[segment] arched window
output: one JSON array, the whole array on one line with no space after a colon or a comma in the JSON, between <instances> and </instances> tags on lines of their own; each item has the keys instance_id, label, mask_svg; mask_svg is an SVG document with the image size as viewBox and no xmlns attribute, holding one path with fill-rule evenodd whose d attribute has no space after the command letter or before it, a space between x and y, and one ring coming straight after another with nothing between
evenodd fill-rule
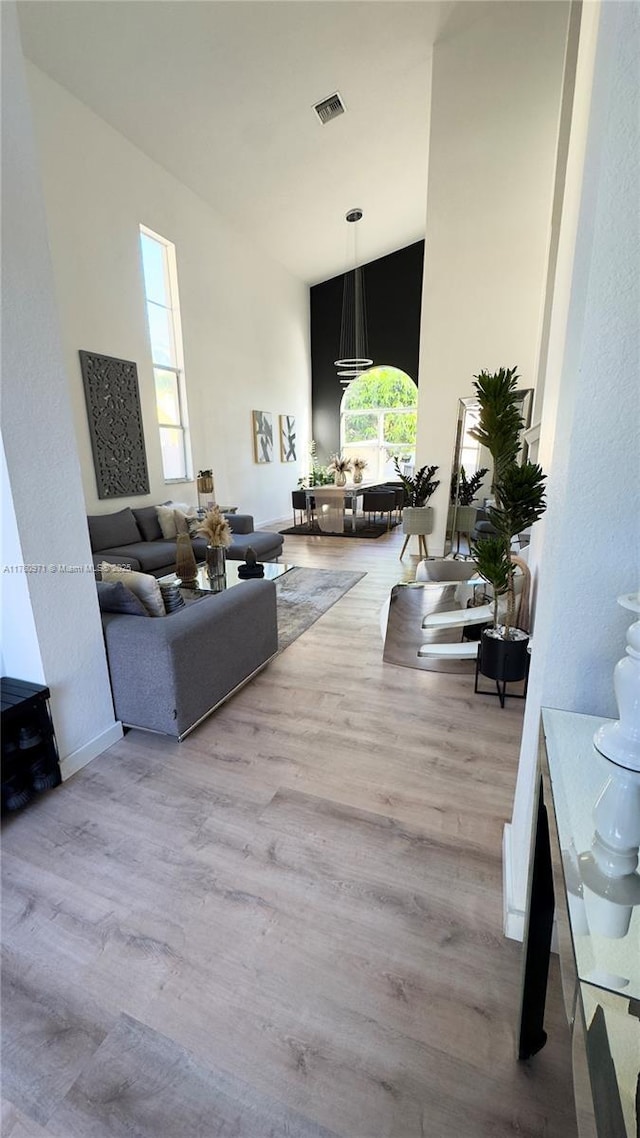
<instances>
[{"instance_id":1,"label":"arched window","mask_svg":"<svg viewBox=\"0 0 640 1138\"><path fill-rule=\"evenodd\" d=\"M341 451L346 457L363 457L368 463L366 478L378 481L396 477L393 460L397 456L401 465L415 465L415 451L418 389L412 379L400 369L389 366L378 366L370 369L349 385L342 398L340 431Z\"/></svg>"}]
</instances>

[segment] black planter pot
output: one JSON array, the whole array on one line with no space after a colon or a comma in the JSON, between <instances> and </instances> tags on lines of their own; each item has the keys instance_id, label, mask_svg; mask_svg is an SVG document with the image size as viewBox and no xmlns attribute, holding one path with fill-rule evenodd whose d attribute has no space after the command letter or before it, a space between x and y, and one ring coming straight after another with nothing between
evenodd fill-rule
<instances>
[{"instance_id":1,"label":"black planter pot","mask_svg":"<svg viewBox=\"0 0 640 1138\"><path fill-rule=\"evenodd\" d=\"M506 683L522 681L527 677L529 658L528 649L529 637L525 634L514 640L504 640L487 634L487 631L483 631L479 651L479 670L481 674L500 683Z\"/></svg>"}]
</instances>

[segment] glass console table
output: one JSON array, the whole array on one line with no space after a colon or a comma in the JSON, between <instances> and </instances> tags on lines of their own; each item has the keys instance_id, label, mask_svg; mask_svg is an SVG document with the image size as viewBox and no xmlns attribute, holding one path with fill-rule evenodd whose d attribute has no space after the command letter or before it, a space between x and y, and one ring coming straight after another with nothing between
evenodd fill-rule
<instances>
[{"instance_id":1,"label":"glass console table","mask_svg":"<svg viewBox=\"0 0 640 1138\"><path fill-rule=\"evenodd\" d=\"M574 1080L578 1126L581 1138L638 1138L640 1093L640 876L633 869L634 854L631 850L630 869L622 878L602 873L602 836L597 834L593 810L604 788L628 787L630 779L640 777L608 761L593 746L594 732L606 719L544 708L538 775L538 787L525 930L522 997L519 1031L519 1058L528 1059L545 1044L544 1007L553 921L555 912L565 1008L572 1032Z\"/></svg>"}]
</instances>

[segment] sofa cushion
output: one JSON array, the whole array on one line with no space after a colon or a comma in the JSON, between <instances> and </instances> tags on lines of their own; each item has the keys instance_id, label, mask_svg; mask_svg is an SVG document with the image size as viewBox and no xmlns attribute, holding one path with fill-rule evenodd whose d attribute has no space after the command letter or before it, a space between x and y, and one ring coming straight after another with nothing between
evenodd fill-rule
<instances>
[{"instance_id":1,"label":"sofa cushion","mask_svg":"<svg viewBox=\"0 0 640 1138\"><path fill-rule=\"evenodd\" d=\"M283 546L283 540L281 535L269 532L253 532L253 533L234 536L232 545L227 551L227 557L233 560L245 560L247 551L250 546L256 552L258 562L262 559L273 559L280 556Z\"/></svg>"},{"instance_id":2,"label":"sofa cushion","mask_svg":"<svg viewBox=\"0 0 640 1138\"><path fill-rule=\"evenodd\" d=\"M254 521L253 516L244 514L225 514L231 530L235 534L248 534L254 532Z\"/></svg>"},{"instance_id":3,"label":"sofa cushion","mask_svg":"<svg viewBox=\"0 0 640 1138\"><path fill-rule=\"evenodd\" d=\"M154 541L162 538L162 533L158 518L156 506L149 506L143 508L133 509L132 512L136 520L142 538L146 541Z\"/></svg>"},{"instance_id":4,"label":"sofa cushion","mask_svg":"<svg viewBox=\"0 0 640 1138\"><path fill-rule=\"evenodd\" d=\"M116 613L149 617L149 613L140 599L133 591L125 586L122 581L97 581L98 600L101 612Z\"/></svg>"},{"instance_id":5,"label":"sofa cushion","mask_svg":"<svg viewBox=\"0 0 640 1138\"><path fill-rule=\"evenodd\" d=\"M104 561L110 564L127 567L139 571L141 568L140 564L136 558L130 557L124 553L122 549L110 550L112 549L106 549L92 555L94 567L98 569L101 562Z\"/></svg>"},{"instance_id":6,"label":"sofa cushion","mask_svg":"<svg viewBox=\"0 0 640 1138\"><path fill-rule=\"evenodd\" d=\"M139 597L150 616L164 617L166 613L159 585L157 579L151 575L117 567L106 562L102 562L98 567L102 575L102 579L111 582L120 581Z\"/></svg>"},{"instance_id":7,"label":"sofa cushion","mask_svg":"<svg viewBox=\"0 0 640 1138\"><path fill-rule=\"evenodd\" d=\"M117 547L140 541L140 533L133 512L129 507L114 513L89 516L87 520L89 529L91 548L93 552L98 552L104 549Z\"/></svg>"},{"instance_id":8,"label":"sofa cushion","mask_svg":"<svg viewBox=\"0 0 640 1138\"><path fill-rule=\"evenodd\" d=\"M161 540L152 542L138 542L120 551L137 560L143 572L154 572L159 569L172 568L176 563L176 542Z\"/></svg>"}]
</instances>

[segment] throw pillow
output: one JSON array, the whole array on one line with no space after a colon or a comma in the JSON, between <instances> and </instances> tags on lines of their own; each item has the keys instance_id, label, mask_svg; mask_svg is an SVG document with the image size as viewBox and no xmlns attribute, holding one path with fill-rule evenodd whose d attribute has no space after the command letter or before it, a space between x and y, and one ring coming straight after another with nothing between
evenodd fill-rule
<instances>
[{"instance_id":1,"label":"throw pillow","mask_svg":"<svg viewBox=\"0 0 640 1138\"><path fill-rule=\"evenodd\" d=\"M98 567L103 581L112 582L120 581L139 598L150 616L162 617L166 615L162 594L157 580L154 576L122 567L112 565L103 561Z\"/></svg>"},{"instance_id":2,"label":"throw pillow","mask_svg":"<svg viewBox=\"0 0 640 1138\"><path fill-rule=\"evenodd\" d=\"M186 509L180 508L174 508L174 520L177 534L191 534L189 522L195 519L197 522L197 515L194 507L190 507Z\"/></svg>"},{"instance_id":3,"label":"throw pillow","mask_svg":"<svg viewBox=\"0 0 640 1138\"><path fill-rule=\"evenodd\" d=\"M132 590L128 588L120 581L96 581L100 611L104 613L115 613L148 617L149 613L140 599Z\"/></svg>"},{"instance_id":4,"label":"throw pillow","mask_svg":"<svg viewBox=\"0 0 640 1138\"><path fill-rule=\"evenodd\" d=\"M147 506L149 507L135 508L132 511L141 534L144 541L153 541L162 539L162 532L158 520L156 506Z\"/></svg>"},{"instance_id":5,"label":"throw pillow","mask_svg":"<svg viewBox=\"0 0 640 1138\"><path fill-rule=\"evenodd\" d=\"M177 534L176 522L174 514L174 511L179 510L186 514L189 511L195 509L188 504L169 501L160 505L156 506L156 512L164 540L174 540Z\"/></svg>"},{"instance_id":6,"label":"throw pillow","mask_svg":"<svg viewBox=\"0 0 640 1138\"><path fill-rule=\"evenodd\" d=\"M87 519L89 529L91 548L93 552L120 547L140 541L140 533L134 514L129 507L114 513L90 516Z\"/></svg>"}]
</instances>

